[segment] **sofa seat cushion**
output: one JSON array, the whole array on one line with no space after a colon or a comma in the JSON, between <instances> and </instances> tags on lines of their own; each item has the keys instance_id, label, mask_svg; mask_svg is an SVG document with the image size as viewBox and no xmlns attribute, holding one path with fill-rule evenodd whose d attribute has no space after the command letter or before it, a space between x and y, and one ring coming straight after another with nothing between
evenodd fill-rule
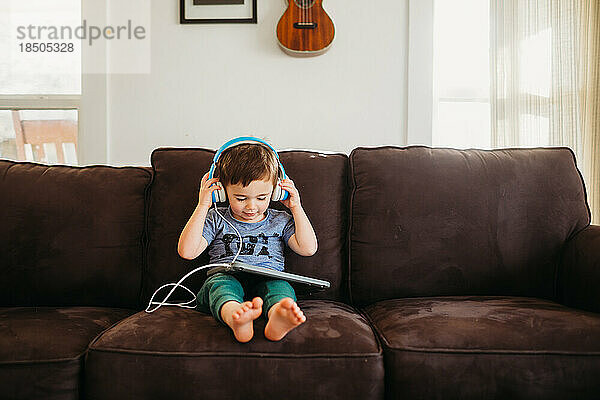
<instances>
[{"instance_id":1,"label":"sofa seat cushion","mask_svg":"<svg viewBox=\"0 0 600 400\"><path fill-rule=\"evenodd\" d=\"M94 337L118 321L135 312L130 310L92 307L70 307L66 308L44 307L1 307L0 312L0 389L1 397L13 399L78 399L80 394L80 382L82 375L83 356Z\"/></svg>"},{"instance_id":2,"label":"sofa seat cushion","mask_svg":"<svg viewBox=\"0 0 600 400\"><path fill-rule=\"evenodd\" d=\"M582 398L593 397L600 393L600 315L569 308L551 301L532 298L512 297L433 297L385 300L366 307L365 312L382 339L386 360L386 376L390 398L441 398L569 398L575 394Z\"/></svg>"},{"instance_id":3,"label":"sofa seat cushion","mask_svg":"<svg viewBox=\"0 0 600 400\"><path fill-rule=\"evenodd\" d=\"M194 310L171 307L164 307L151 314L140 312L119 323L99 337L91 344L86 364L86 393L88 399L112 399L117 398L138 399L159 398L184 399L201 397L205 399L237 399L270 398L300 399L321 398L336 399L359 398L371 399L384 398L384 373L382 353L374 332L365 319L352 308L341 303L325 300L306 300L298 302L308 320L277 343L264 339L265 320L262 316L254 322L254 339L243 344L236 341L230 329L216 321L212 316Z\"/></svg>"}]
</instances>

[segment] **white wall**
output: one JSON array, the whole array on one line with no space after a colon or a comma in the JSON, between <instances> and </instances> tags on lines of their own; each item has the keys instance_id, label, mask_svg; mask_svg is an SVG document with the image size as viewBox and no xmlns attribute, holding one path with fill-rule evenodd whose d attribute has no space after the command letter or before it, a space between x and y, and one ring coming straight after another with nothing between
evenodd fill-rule
<instances>
[{"instance_id":1,"label":"white wall","mask_svg":"<svg viewBox=\"0 0 600 400\"><path fill-rule=\"evenodd\" d=\"M179 25L179 0L152 0L151 33L151 74L130 75L109 74L107 78L107 163L113 165L149 165L150 154L154 148L162 146L195 146L216 148L232 137L250 134L266 138L278 149L303 148L348 152L354 147L406 143L407 83L408 0L380 0L367 2L355 0L324 0L324 6L335 23L336 35L333 45L326 54L311 58L293 58L282 52L277 44L275 27L286 7L283 0L258 0L258 24Z\"/></svg>"}]
</instances>

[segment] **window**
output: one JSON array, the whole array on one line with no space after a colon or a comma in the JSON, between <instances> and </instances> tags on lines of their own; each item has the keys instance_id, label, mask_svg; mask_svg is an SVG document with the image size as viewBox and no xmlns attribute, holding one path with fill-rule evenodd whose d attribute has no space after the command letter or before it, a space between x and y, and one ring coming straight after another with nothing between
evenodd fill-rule
<instances>
[{"instance_id":1,"label":"window","mask_svg":"<svg viewBox=\"0 0 600 400\"><path fill-rule=\"evenodd\" d=\"M433 85L432 146L462 148L491 148L490 116L489 12L489 2L481 0L435 0L434 5L433 62Z\"/></svg>"},{"instance_id":2,"label":"window","mask_svg":"<svg viewBox=\"0 0 600 400\"><path fill-rule=\"evenodd\" d=\"M75 27L81 25L81 0L29 0L1 2L0 7L0 50L4 56L0 60L0 157L49 163L77 164L78 114L81 96L81 46L77 39L49 39L48 33L51 26L59 29L63 26Z\"/></svg>"}]
</instances>

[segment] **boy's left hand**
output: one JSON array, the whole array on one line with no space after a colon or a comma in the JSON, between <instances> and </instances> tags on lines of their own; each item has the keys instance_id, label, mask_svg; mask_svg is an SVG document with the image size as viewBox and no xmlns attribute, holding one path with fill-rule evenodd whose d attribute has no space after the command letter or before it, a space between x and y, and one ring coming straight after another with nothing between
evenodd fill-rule
<instances>
[{"instance_id":1,"label":"boy's left hand","mask_svg":"<svg viewBox=\"0 0 600 400\"><path fill-rule=\"evenodd\" d=\"M294 183L291 179L282 179L280 185L282 189L287 191L290 194L286 200L281 200L281 203L285 205L289 209L291 210L297 207L301 206L300 197L299 193Z\"/></svg>"}]
</instances>

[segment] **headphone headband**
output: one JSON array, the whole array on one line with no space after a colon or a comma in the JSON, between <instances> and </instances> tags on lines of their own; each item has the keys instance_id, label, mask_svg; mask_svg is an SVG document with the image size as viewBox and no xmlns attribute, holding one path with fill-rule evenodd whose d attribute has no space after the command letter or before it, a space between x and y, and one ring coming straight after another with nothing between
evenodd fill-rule
<instances>
[{"instance_id":1,"label":"headphone headband","mask_svg":"<svg viewBox=\"0 0 600 400\"><path fill-rule=\"evenodd\" d=\"M230 140L220 147L216 153L213 159L213 163L217 162L222 152L223 152L229 148L238 145L249 143L257 142L265 145L272 150L276 157L279 162L279 157L277 152L270 144L263 140L258 138L250 137L239 137Z\"/></svg>"},{"instance_id":2,"label":"headphone headband","mask_svg":"<svg viewBox=\"0 0 600 400\"><path fill-rule=\"evenodd\" d=\"M279 159L279 156L276 150L267 142L261 139L253 137L239 137L230 140L220 147L214 156L212 164L209 170L209 178L214 177L217 162L222 153L226 150L237 145L248 143L259 143L264 145L271 149L276 158L278 166L281 171L281 176L282 180L287 178L285 170ZM276 185L273 195L272 201L285 200L289 196L288 192L280 188ZM226 199L225 189L221 189L213 192L213 200L214 202L227 200Z\"/></svg>"}]
</instances>

